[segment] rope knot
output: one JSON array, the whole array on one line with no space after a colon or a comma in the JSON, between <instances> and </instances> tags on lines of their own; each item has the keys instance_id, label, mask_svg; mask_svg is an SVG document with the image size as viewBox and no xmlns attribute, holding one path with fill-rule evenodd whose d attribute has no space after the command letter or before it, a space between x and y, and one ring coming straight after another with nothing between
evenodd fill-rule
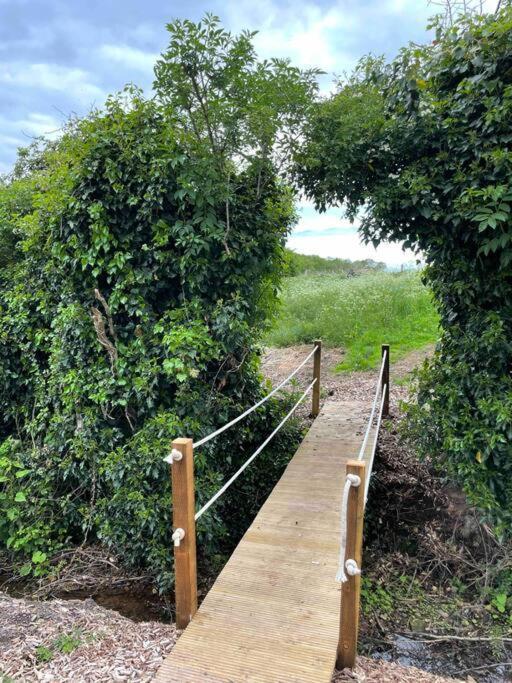
<instances>
[{"instance_id":1,"label":"rope knot","mask_svg":"<svg viewBox=\"0 0 512 683\"><path fill-rule=\"evenodd\" d=\"M172 539L175 547L179 547L181 543L181 542L185 537L185 533L184 529L180 528L178 528L173 532L172 537Z\"/></svg>"},{"instance_id":2,"label":"rope knot","mask_svg":"<svg viewBox=\"0 0 512 683\"><path fill-rule=\"evenodd\" d=\"M183 456L183 455L180 451L176 449L172 449L170 454L164 458L164 462L166 462L172 465L174 461L175 462L182 460Z\"/></svg>"},{"instance_id":3,"label":"rope knot","mask_svg":"<svg viewBox=\"0 0 512 683\"><path fill-rule=\"evenodd\" d=\"M353 559L350 559L346 560L345 565L346 571L349 576L356 576L361 574L361 571L358 566L356 561Z\"/></svg>"},{"instance_id":4,"label":"rope knot","mask_svg":"<svg viewBox=\"0 0 512 683\"><path fill-rule=\"evenodd\" d=\"M350 483L351 486L356 487L356 488L360 486L361 482L361 478L357 475L353 474L348 474L346 478Z\"/></svg>"}]
</instances>

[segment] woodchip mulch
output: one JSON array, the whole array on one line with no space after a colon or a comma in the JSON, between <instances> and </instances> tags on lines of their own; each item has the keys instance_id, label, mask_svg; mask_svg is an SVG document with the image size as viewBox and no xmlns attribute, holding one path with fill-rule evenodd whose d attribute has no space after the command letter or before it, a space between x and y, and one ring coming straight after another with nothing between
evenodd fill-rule
<instances>
[{"instance_id":1,"label":"woodchip mulch","mask_svg":"<svg viewBox=\"0 0 512 683\"><path fill-rule=\"evenodd\" d=\"M457 683L457 680L452 678L445 678L441 676L428 673L414 667L404 667L395 663L378 660L374 660L364 657L358 657L357 664L353 671L336 672L332 679L332 683L449 683Z\"/></svg>"},{"instance_id":2,"label":"woodchip mulch","mask_svg":"<svg viewBox=\"0 0 512 683\"><path fill-rule=\"evenodd\" d=\"M12 598L0 592L0 681L59 683L72 681L76 683L150 681L156 672L164 656L168 654L176 642L176 626L153 622L136 623L113 611L98 606L92 599L38 601ZM74 648L71 653L62 652L70 642Z\"/></svg>"}]
</instances>

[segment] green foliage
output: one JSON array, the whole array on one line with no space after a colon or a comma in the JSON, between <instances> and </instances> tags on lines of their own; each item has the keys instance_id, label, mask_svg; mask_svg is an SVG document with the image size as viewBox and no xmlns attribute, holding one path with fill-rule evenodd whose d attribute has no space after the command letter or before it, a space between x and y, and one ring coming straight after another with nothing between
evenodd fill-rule
<instances>
[{"instance_id":1,"label":"green foliage","mask_svg":"<svg viewBox=\"0 0 512 683\"><path fill-rule=\"evenodd\" d=\"M409 46L388 66L382 60L368 59L362 62L353 77L328 101L318 105L297 160L297 178L320 208L345 202L351 217L363 209L362 236L376 244L383 240L403 240L406 246L423 251L429 265L426 276L438 305L443 333L438 350L419 378L419 406L411 408L411 426L423 454L432 454L440 466L463 483L471 501L478 505L505 531L512 517L512 382L510 371L512 364L512 217L512 8L508 5L495 15L463 19L449 29L437 28L437 38L430 46Z\"/></svg>"},{"instance_id":2,"label":"green foliage","mask_svg":"<svg viewBox=\"0 0 512 683\"><path fill-rule=\"evenodd\" d=\"M496 608L496 609L500 614L504 614L506 610L508 599L507 593L496 593L491 602L492 606Z\"/></svg>"},{"instance_id":3,"label":"green foliage","mask_svg":"<svg viewBox=\"0 0 512 683\"><path fill-rule=\"evenodd\" d=\"M84 637L82 631L78 629L74 629L68 633L62 633L48 645L40 645L35 648L36 659L38 663L46 663L52 661L57 653L69 654L76 650L84 641ZM86 639L90 642L90 636Z\"/></svg>"},{"instance_id":4,"label":"green foliage","mask_svg":"<svg viewBox=\"0 0 512 683\"><path fill-rule=\"evenodd\" d=\"M38 663L46 663L52 661L54 655L53 651L49 648L42 645L38 645L35 650L36 659Z\"/></svg>"},{"instance_id":5,"label":"green foliage","mask_svg":"<svg viewBox=\"0 0 512 683\"><path fill-rule=\"evenodd\" d=\"M343 347L346 355L340 367L344 370L359 370L374 367L380 362L380 346L384 341L392 345L393 359L397 359L407 352L435 341L438 334L438 319L429 291L421 283L420 274L416 272L396 273L381 272L347 279L334 274L316 275L303 275L286 279L283 284L282 305L279 318L267 338L269 344L281 346L308 342L312 339L320 338L328 345Z\"/></svg>"},{"instance_id":6,"label":"green foliage","mask_svg":"<svg viewBox=\"0 0 512 683\"><path fill-rule=\"evenodd\" d=\"M367 577L363 577L361 583L361 602L363 613L366 615L373 613L380 615L388 615L393 611L395 603L394 596L387 590L379 582Z\"/></svg>"},{"instance_id":7,"label":"green foliage","mask_svg":"<svg viewBox=\"0 0 512 683\"><path fill-rule=\"evenodd\" d=\"M69 654L79 647L82 643L82 635L80 631L76 629L72 631L73 632L60 634L54 642L55 649L64 654Z\"/></svg>"},{"instance_id":8,"label":"green foliage","mask_svg":"<svg viewBox=\"0 0 512 683\"><path fill-rule=\"evenodd\" d=\"M134 565L148 568L168 590L173 578L170 562L171 502L168 468L162 460L175 436L200 437L242 411L262 394L256 347L272 311L283 262L284 241L295 219L291 192L277 172L280 152L299 133L295 127L314 91L314 74L301 72L282 61L257 62L249 35L233 36L222 29L215 18L208 16L203 23L179 22L170 25L170 46L155 66L155 97L148 102L134 86L108 100L103 110L70 124L58 143L37 144L22 153L13 174L0 186L0 228L12 236L16 247L10 260L0 254L4 267L0 284L0 478L0 545L24 560L22 574L47 572L57 551L74 543L99 540ZM276 424L287 402L271 401L218 446L215 442L199 452L195 464L199 504L204 501ZM261 492L267 491L282 467L298 433L292 424L244 481L249 503L235 508L229 531L223 523L223 511L231 505L229 497L206 518L201 547L210 551L243 528Z\"/></svg>"},{"instance_id":9,"label":"green foliage","mask_svg":"<svg viewBox=\"0 0 512 683\"><path fill-rule=\"evenodd\" d=\"M350 277L368 272L379 271L385 270L386 264L381 262L376 262L370 259L355 261L337 258L324 258L317 255L308 255L297 253L286 248L285 254L287 274L291 276L306 274L335 273L342 276Z\"/></svg>"}]
</instances>

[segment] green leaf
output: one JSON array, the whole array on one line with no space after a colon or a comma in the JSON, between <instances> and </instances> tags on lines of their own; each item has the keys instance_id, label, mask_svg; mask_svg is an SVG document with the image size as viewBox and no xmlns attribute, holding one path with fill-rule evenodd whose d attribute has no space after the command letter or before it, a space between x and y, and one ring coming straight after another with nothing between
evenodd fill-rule
<instances>
[{"instance_id":1,"label":"green leaf","mask_svg":"<svg viewBox=\"0 0 512 683\"><path fill-rule=\"evenodd\" d=\"M43 552L38 550L39 551L35 551L32 555L32 562L36 564L40 564L46 561L47 557L46 553Z\"/></svg>"},{"instance_id":2,"label":"green leaf","mask_svg":"<svg viewBox=\"0 0 512 683\"><path fill-rule=\"evenodd\" d=\"M506 610L507 599L508 597L506 593L500 593L495 595L493 599L492 603L499 613L503 614Z\"/></svg>"}]
</instances>

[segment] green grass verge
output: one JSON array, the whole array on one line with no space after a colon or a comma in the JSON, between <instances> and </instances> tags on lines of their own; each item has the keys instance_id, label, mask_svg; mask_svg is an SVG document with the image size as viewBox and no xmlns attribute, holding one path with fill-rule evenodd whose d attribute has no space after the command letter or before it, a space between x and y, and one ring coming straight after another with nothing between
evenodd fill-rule
<instances>
[{"instance_id":1,"label":"green grass verge","mask_svg":"<svg viewBox=\"0 0 512 683\"><path fill-rule=\"evenodd\" d=\"M266 340L271 346L288 346L299 343L308 343L320 337L326 345L344 348L346 354L340 369L345 371L368 369L378 366L381 343L389 343L392 347L392 356L395 360L412 350L421 348L435 341L438 336L438 317L429 291L422 283L418 272L393 273L377 272L347 279L333 274L303 275L287 278L284 283L280 314Z\"/></svg>"}]
</instances>

